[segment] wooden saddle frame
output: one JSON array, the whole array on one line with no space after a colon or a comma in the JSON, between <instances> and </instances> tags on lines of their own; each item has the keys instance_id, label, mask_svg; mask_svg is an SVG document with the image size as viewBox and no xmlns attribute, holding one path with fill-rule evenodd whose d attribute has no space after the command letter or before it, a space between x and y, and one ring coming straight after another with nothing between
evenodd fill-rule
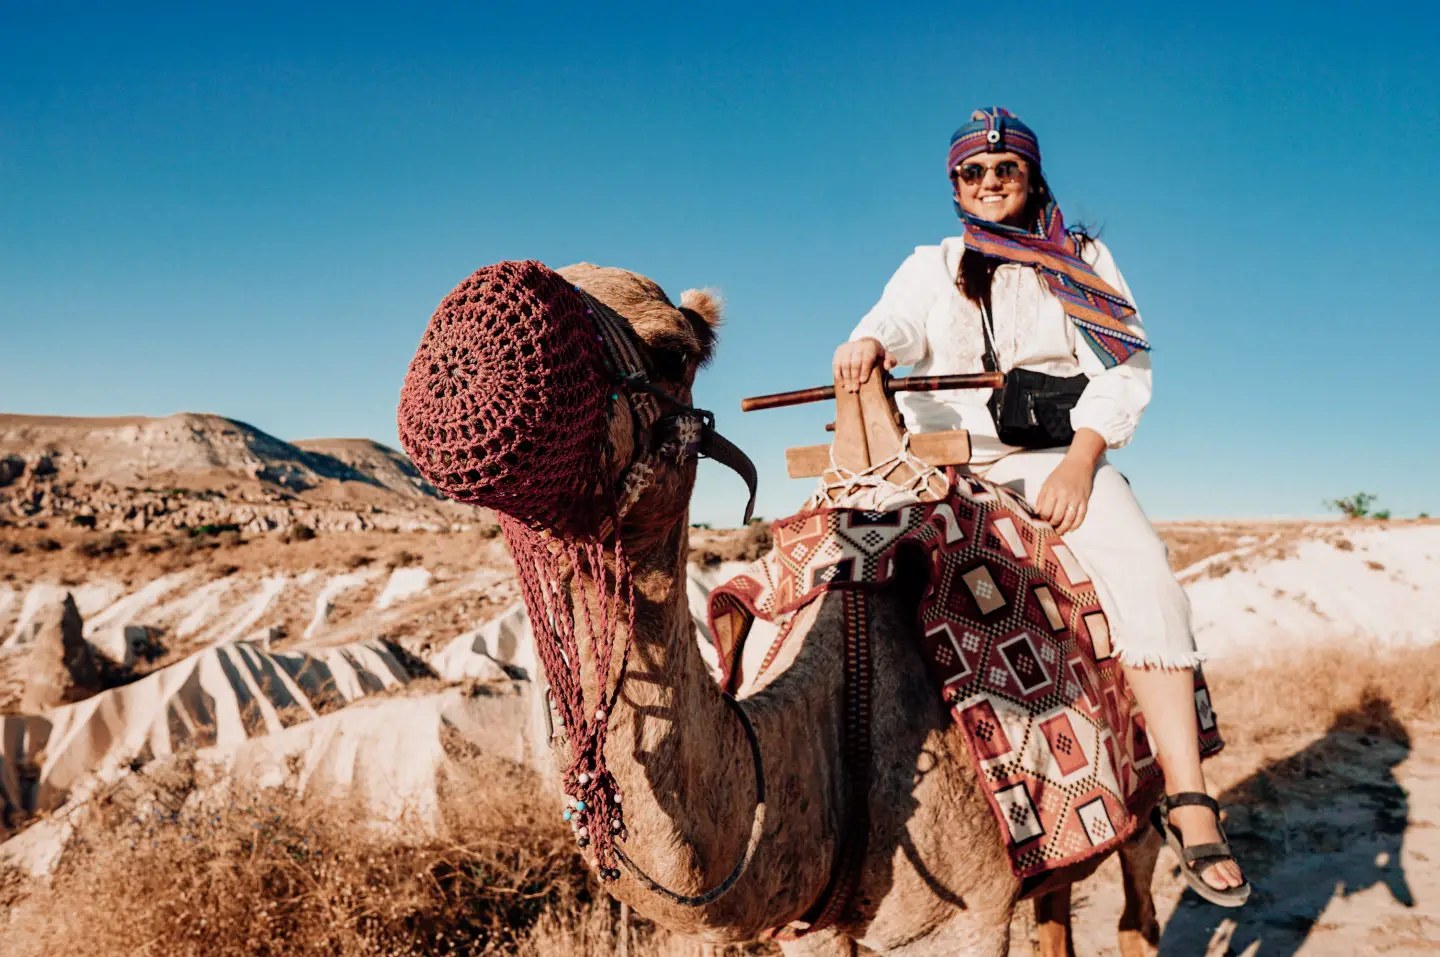
<instances>
[{"instance_id":1,"label":"wooden saddle frame","mask_svg":"<svg viewBox=\"0 0 1440 957\"><path fill-rule=\"evenodd\" d=\"M967 464L971 456L969 434L965 429L908 434L893 396L900 391L931 391L960 388L1000 388L1004 376L996 373L926 377L893 378L877 367L855 392L847 390L837 378L832 386L747 398L740 403L743 412L834 399L836 404L833 444L790 447L786 450L787 470L790 478L821 477L826 498L834 504L843 493L846 475L866 474L899 486L911 485L925 467L938 468ZM945 493L945 482L933 475L921 492L922 500L936 500Z\"/></svg>"}]
</instances>

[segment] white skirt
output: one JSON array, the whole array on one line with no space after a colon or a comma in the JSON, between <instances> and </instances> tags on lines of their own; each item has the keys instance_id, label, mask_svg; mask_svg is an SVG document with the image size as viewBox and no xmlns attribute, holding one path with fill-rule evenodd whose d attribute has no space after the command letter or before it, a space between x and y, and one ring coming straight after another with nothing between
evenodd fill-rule
<instances>
[{"instance_id":1,"label":"white skirt","mask_svg":"<svg viewBox=\"0 0 1440 957\"><path fill-rule=\"evenodd\" d=\"M1096 474L1084 524L1063 536L1067 545L1092 578L1107 619L1117 656L1129 666L1144 668L1190 669L1204 660L1193 639L1189 599L1169 568L1167 548L1147 519L1124 476L1102 456ZM971 465L972 473L1017 492L1033 506L1043 483L1064 458L1064 449L1018 451L991 463Z\"/></svg>"}]
</instances>

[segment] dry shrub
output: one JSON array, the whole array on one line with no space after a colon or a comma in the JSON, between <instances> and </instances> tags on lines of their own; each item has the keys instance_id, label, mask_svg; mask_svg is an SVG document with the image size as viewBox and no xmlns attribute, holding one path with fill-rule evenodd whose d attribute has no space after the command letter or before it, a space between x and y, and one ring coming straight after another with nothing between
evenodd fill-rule
<instances>
[{"instance_id":1,"label":"dry shrub","mask_svg":"<svg viewBox=\"0 0 1440 957\"><path fill-rule=\"evenodd\" d=\"M744 955L781 955L777 946L761 943L738 945L711 945L708 949L695 940L670 933L641 918L623 916L620 906L612 901L600 900L588 907L560 912L549 911L542 915L513 951L516 957L547 957L628 954L632 957L736 957Z\"/></svg>"},{"instance_id":2,"label":"dry shrub","mask_svg":"<svg viewBox=\"0 0 1440 957\"><path fill-rule=\"evenodd\" d=\"M167 570L177 570L190 567L189 559L195 555L207 551L219 548L219 542L215 537L208 535L189 535L184 538L175 540Z\"/></svg>"},{"instance_id":3,"label":"dry shrub","mask_svg":"<svg viewBox=\"0 0 1440 957\"><path fill-rule=\"evenodd\" d=\"M1343 729L1395 738L1404 732L1404 724L1440 722L1440 645L1385 648L1360 642L1323 644L1289 656L1277 657L1243 668L1232 661L1206 669L1225 739L1238 747L1289 734L1326 731L1339 723L1356 725Z\"/></svg>"},{"instance_id":4,"label":"dry shrub","mask_svg":"<svg viewBox=\"0 0 1440 957\"><path fill-rule=\"evenodd\" d=\"M231 529L227 529L216 534L216 541L219 547L226 548L232 548L246 543L240 531Z\"/></svg>"},{"instance_id":5,"label":"dry shrub","mask_svg":"<svg viewBox=\"0 0 1440 957\"><path fill-rule=\"evenodd\" d=\"M375 819L358 807L307 801L281 789L210 791L196 784L192 764L184 758L158 762L127 778L101 801L47 886L17 886L15 874L0 874L0 902L11 905L4 950L6 957L75 953L103 957L145 953L175 957L280 957L393 957L474 954L562 955L617 952L620 933L628 933L631 957L661 957L695 953L695 943L679 941L640 918L622 923L619 906L594 885L551 796L542 794L533 773L462 747L465 753L439 791L446 836L405 842L374 830ZM773 947L717 948L716 954L775 954Z\"/></svg>"},{"instance_id":6,"label":"dry shrub","mask_svg":"<svg viewBox=\"0 0 1440 957\"><path fill-rule=\"evenodd\" d=\"M767 554L774 545L769 528L764 519L754 519L745 528L712 530L704 526L691 526L698 531L692 533L690 559L711 567L725 561L753 561Z\"/></svg>"},{"instance_id":7,"label":"dry shrub","mask_svg":"<svg viewBox=\"0 0 1440 957\"><path fill-rule=\"evenodd\" d=\"M76 542L72 547L76 553L89 558L107 557L118 554L124 554L128 547L128 542L125 536L119 532L111 532L98 538L88 538Z\"/></svg>"},{"instance_id":8,"label":"dry shrub","mask_svg":"<svg viewBox=\"0 0 1440 957\"><path fill-rule=\"evenodd\" d=\"M148 663L154 663L167 655L168 649L162 639L166 632L165 628L153 625L143 625L143 634L132 645L133 653L138 660ZM127 628L127 640L130 634Z\"/></svg>"},{"instance_id":9,"label":"dry shrub","mask_svg":"<svg viewBox=\"0 0 1440 957\"><path fill-rule=\"evenodd\" d=\"M198 800L113 803L83 834L49 886L27 894L14 909L5 952L12 957L65 953L197 955L380 955L497 953L511 951L544 910L572 911L589 904L593 893L568 831L549 801L540 800L527 773L491 760L460 787L447 788L448 837L408 845L376 834L362 810L310 802L275 790L240 792L213 806Z\"/></svg>"},{"instance_id":10,"label":"dry shrub","mask_svg":"<svg viewBox=\"0 0 1440 957\"><path fill-rule=\"evenodd\" d=\"M317 532L313 527L299 523L295 523L287 528L280 534L280 541L285 544L311 540L317 538Z\"/></svg>"}]
</instances>

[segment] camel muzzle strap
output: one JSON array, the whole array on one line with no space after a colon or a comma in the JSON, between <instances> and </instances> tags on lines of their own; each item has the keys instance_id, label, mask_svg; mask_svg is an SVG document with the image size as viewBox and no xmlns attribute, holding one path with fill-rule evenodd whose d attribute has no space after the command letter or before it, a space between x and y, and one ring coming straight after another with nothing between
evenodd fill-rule
<instances>
[{"instance_id":1,"label":"camel muzzle strap","mask_svg":"<svg viewBox=\"0 0 1440 957\"><path fill-rule=\"evenodd\" d=\"M660 421L693 420L698 427L698 441L691 446L687 443L684 453L709 458L731 469L745 482L748 495L742 525L748 524L753 516L758 485L758 472L752 460L737 446L716 430L714 413L681 402L655 386L644 373L637 372L621 377L620 383L628 389L638 390L675 409L677 413Z\"/></svg>"},{"instance_id":2,"label":"camel muzzle strap","mask_svg":"<svg viewBox=\"0 0 1440 957\"><path fill-rule=\"evenodd\" d=\"M757 469L745 453L716 430L714 413L681 402L653 384L645 357L628 322L607 305L580 287L575 286L593 320L606 362L616 383L630 395L632 410L641 429L651 430L664 423L674 422L677 432L683 434L690 431L685 419L693 420L698 427L698 443L682 442L682 453L710 458L731 469L746 483L748 495L743 524L748 524L753 516L758 483ZM652 466L643 455L632 466L623 484L622 502L633 503L649 479ZM661 417L659 406L668 406L677 411L675 415Z\"/></svg>"}]
</instances>

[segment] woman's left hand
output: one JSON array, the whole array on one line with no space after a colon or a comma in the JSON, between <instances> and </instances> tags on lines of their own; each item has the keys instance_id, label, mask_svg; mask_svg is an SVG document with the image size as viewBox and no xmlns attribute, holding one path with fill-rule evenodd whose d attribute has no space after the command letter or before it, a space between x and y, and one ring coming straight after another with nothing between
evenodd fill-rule
<instances>
[{"instance_id":1,"label":"woman's left hand","mask_svg":"<svg viewBox=\"0 0 1440 957\"><path fill-rule=\"evenodd\" d=\"M1074 456L1067 455L1043 484L1036 500L1036 513L1062 535L1079 528L1085 519L1093 486L1094 465Z\"/></svg>"}]
</instances>

